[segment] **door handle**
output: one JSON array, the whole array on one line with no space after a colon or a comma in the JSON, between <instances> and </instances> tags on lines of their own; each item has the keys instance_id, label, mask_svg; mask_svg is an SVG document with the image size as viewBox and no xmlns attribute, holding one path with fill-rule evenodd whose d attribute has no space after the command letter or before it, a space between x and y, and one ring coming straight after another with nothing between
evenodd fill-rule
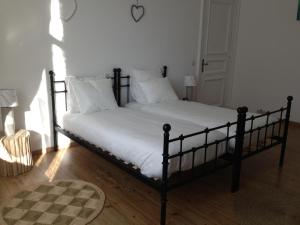
<instances>
[{"instance_id":1,"label":"door handle","mask_svg":"<svg viewBox=\"0 0 300 225\"><path fill-rule=\"evenodd\" d=\"M202 59L202 65L201 69L202 67L202 72L204 72L205 68L206 65L207 67L208 63L204 61L206 60L204 59Z\"/></svg>"}]
</instances>

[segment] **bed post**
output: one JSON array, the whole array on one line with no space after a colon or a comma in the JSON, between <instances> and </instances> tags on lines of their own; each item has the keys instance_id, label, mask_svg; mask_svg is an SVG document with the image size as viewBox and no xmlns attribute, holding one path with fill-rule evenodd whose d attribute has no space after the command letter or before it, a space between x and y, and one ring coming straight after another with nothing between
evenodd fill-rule
<instances>
[{"instance_id":1,"label":"bed post","mask_svg":"<svg viewBox=\"0 0 300 225\"><path fill-rule=\"evenodd\" d=\"M56 152L58 149L58 144L57 140L58 138L58 134L56 128L57 124L56 111L55 92L55 81L54 77L55 75L53 71L49 71L50 79L51 96L52 112L52 120L53 138L53 147Z\"/></svg>"},{"instance_id":2,"label":"bed post","mask_svg":"<svg viewBox=\"0 0 300 225\"><path fill-rule=\"evenodd\" d=\"M121 70L122 72L121 68L118 68L117 71L117 84L118 90L117 88L118 96L117 94L118 98L117 96L118 105L121 106L121 85L122 87L121 80Z\"/></svg>"},{"instance_id":3,"label":"bed post","mask_svg":"<svg viewBox=\"0 0 300 225\"><path fill-rule=\"evenodd\" d=\"M161 210L160 225L165 225L166 223L166 212L167 202L168 180L168 175L169 155L169 131L170 133L171 128L170 124L164 124L163 127L164 133L163 152L163 161L162 163L163 167L162 172L161 191Z\"/></svg>"},{"instance_id":4,"label":"bed post","mask_svg":"<svg viewBox=\"0 0 300 225\"><path fill-rule=\"evenodd\" d=\"M117 99L118 93L117 94L118 86L117 81L118 71L117 73L118 69L116 68L114 68L113 71L113 91L116 99ZM119 103L118 104L119 106Z\"/></svg>"},{"instance_id":5,"label":"bed post","mask_svg":"<svg viewBox=\"0 0 300 225\"><path fill-rule=\"evenodd\" d=\"M246 116L248 109L247 107L241 107L237 109L238 115L236 133L235 143L235 147L233 159L232 183L231 189L232 193L236 192L239 190L240 186L240 175L241 171L242 153L244 140L245 128L246 120Z\"/></svg>"},{"instance_id":6,"label":"bed post","mask_svg":"<svg viewBox=\"0 0 300 225\"><path fill-rule=\"evenodd\" d=\"M168 66L167 68L167 66L163 66L162 73L162 75L164 78L167 77Z\"/></svg>"},{"instance_id":7,"label":"bed post","mask_svg":"<svg viewBox=\"0 0 300 225\"><path fill-rule=\"evenodd\" d=\"M290 118L291 109L293 98L292 96L288 96L287 99L287 107L285 119L284 124L284 131L282 141L281 148L281 152L279 166L282 167L284 163L285 154L286 148L287 139L288 135L289 124Z\"/></svg>"},{"instance_id":8,"label":"bed post","mask_svg":"<svg viewBox=\"0 0 300 225\"><path fill-rule=\"evenodd\" d=\"M121 78L121 69L119 68L114 68L113 71L113 83L114 89L113 87L115 97L118 105L119 107L121 104L121 99L120 101L121 92L120 94L121 88L121 82L120 84Z\"/></svg>"}]
</instances>

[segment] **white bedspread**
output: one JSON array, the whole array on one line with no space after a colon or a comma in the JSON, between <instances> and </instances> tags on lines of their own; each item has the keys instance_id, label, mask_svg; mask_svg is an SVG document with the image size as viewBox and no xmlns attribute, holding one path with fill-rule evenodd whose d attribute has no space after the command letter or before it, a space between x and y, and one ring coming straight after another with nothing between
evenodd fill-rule
<instances>
[{"instance_id":1,"label":"white bedspread","mask_svg":"<svg viewBox=\"0 0 300 225\"><path fill-rule=\"evenodd\" d=\"M229 122L233 122L237 121L237 111L226 108L213 106L204 104L197 102L184 101L178 100L173 101L169 101L160 103L150 104L141 104L134 102L127 104L126 107L132 109L146 112L158 115L167 116L191 122L206 127L211 128L223 125ZM266 124L266 117L262 117L254 120L253 129ZM234 135L236 132L236 126L230 126L230 135ZM251 129L251 123L249 120L246 124L246 131ZM227 136L227 127L219 130L221 132ZM254 113L247 113L247 118L258 115ZM275 121L275 118L270 118L269 122Z\"/></svg>"},{"instance_id":2,"label":"white bedspread","mask_svg":"<svg viewBox=\"0 0 300 225\"><path fill-rule=\"evenodd\" d=\"M120 108L113 111L104 111L86 115L80 114L65 114L63 121L63 128L108 151L114 155L137 166L141 171L141 173L149 177L161 178L162 173L163 132L162 127L164 123L169 123L172 127L170 134L170 138L178 137L181 134L190 134L204 129L204 127L185 121L162 116L155 115L124 108ZM191 148L203 145L205 140L204 135L187 138L183 146L184 151ZM183 170L190 169L192 164L192 154L188 154L182 161L182 166ZM225 136L220 132L211 132L208 137L209 142L212 142ZM169 175L178 170L178 160L171 160L169 167ZM207 161L215 158L216 150L215 146L207 150ZM202 164L204 159L204 152L196 153L195 165ZM170 155L179 152L179 142L170 144ZM219 145L218 156L224 154L225 150L224 145Z\"/></svg>"}]
</instances>

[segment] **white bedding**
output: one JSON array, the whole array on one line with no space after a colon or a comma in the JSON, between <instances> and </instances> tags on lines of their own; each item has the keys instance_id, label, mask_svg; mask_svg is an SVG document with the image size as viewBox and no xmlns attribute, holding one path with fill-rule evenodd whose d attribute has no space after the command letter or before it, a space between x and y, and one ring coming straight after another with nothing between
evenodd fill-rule
<instances>
[{"instance_id":1,"label":"white bedding","mask_svg":"<svg viewBox=\"0 0 300 225\"><path fill-rule=\"evenodd\" d=\"M162 174L163 131L162 127L164 123L169 123L172 127L170 134L170 138L178 137L181 134L190 134L204 129L204 127L189 122L162 116L155 115L124 108L120 108L112 111L105 111L88 114L65 114L63 121L63 128L108 151L118 157L137 166L141 171L141 173L149 177L160 178ZM184 151L191 148L203 145L205 140L204 135L187 138L183 146ZM190 169L192 164L192 154L188 154L182 161L182 170ZM169 175L179 170L178 160L171 160L169 167ZM220 132L211 132L208 137L209 143L225 136ZM179 152L179 142L175 142L170 144L169 155ZM216 150L215 146L207 149L207 161L215 158ZM203 163L204 157L204 152L196 154L195 166ZM220 144L218 152L219 156L225 153L225 146Z\"/></svg>"},{"instance_id":2,"label":"white bedding","mask_svg":"<svg viewBox=\"0 0 300 225\"><path fill-rule=\"evenodd\" d=\"M142 104L134 102L127 104L126 107L139 111L150 113L157 115L167 116L182 120L188 121L205 127L212 128L218 126L223 125L229 122L233 122L237 121L237 111L226 108L213 106L204 104L197 102L184 101L178 100L168 101L160 103L148 104ZM255 128L262 126L266 124L266 117L262 117L255 120L253 126ZM230 135L235 135L236 131L236 126L231 126L229 131ZM246 131L251 129L251 123L249 120L246 124ZM227 134L227 128L223 128L219 130L226 136ZM253 115L254 116L259 115L254 113L247 113L247 118ZM276 120L272 116L269 120L270 123ZM234 145L234 140L232 140L230 144L232 148Z\"/></svg>"}]
</instances>

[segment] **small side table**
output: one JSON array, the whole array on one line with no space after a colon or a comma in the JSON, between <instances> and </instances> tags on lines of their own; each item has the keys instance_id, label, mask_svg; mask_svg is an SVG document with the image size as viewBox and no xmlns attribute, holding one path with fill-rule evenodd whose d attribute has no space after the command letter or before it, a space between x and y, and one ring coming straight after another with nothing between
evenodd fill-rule
<instances>
[{"instance_id":1,"label":"small side table","mask_svg":"<svg viewBox=\"0 0 300 225\"><path fill-rule=\"evenodd\" d=\"M5 136L0 139L0 175L5 177L10 176L16 176L21 174L27 172L32 169L33 165L32 155L30 147L30 135L29 131L24 130L20 130L14 135L9 136Z\"/></svg>"}]
</instances>

